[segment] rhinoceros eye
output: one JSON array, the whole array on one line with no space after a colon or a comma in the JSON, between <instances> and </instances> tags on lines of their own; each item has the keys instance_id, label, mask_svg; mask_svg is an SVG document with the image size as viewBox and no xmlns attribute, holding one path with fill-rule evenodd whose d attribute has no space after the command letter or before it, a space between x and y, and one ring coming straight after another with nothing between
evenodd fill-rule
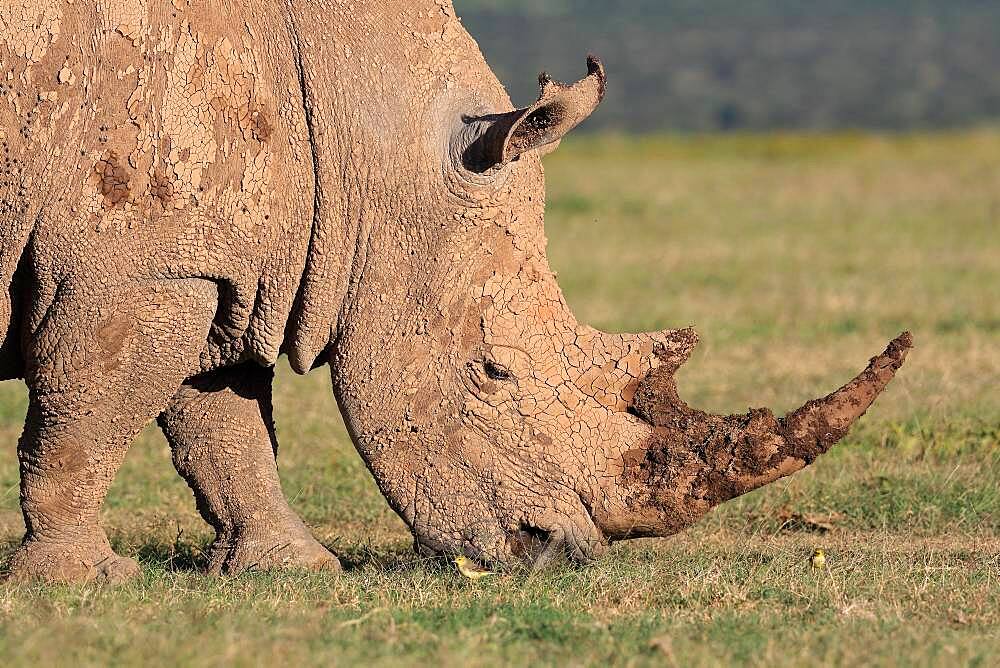
<instances>
[{"instance_id":1,"label":"rhinoceros eye","mask_svg":"<svg viewBox=\"0 0 1000 668\"><path fill-rule=\"evenodd\" d=\"M487 359L483 361L484 370L488 378L495 381L515 381L515 376L511 371L505 367L492 360Z\"/></svg>"}]
</instances>

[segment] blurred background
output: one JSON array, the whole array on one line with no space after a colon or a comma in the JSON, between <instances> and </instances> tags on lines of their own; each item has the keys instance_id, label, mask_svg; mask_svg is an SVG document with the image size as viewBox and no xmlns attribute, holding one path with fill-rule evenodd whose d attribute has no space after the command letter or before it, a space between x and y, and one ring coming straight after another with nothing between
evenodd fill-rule
<instances>
[{"instance_id":1,"label":"blurred background","mask_svg":"<svg viewBox=\"0 0 1000 668\"><path fill-rule=\"evenodd\" d=\"M585 128L631 131L882 128L899 129L964 126L989 121L1000 115L1000 3L993 0L741 0L454 0L457 11L519 106L535 100L535 77L542 68L565 80L578 75L588 49L599 55L608 67L611 91L601 111Z\"/></svg>"}]
</instances>

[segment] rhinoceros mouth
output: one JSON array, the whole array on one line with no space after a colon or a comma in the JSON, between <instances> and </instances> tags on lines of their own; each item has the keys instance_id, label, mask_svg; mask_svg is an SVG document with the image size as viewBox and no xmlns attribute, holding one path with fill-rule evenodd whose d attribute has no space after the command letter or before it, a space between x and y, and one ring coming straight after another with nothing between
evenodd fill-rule
<instances>
[{"instance_id":1,"label":"rhinoceros mouth","mask_svg":"<svg viewBox=\"0 0 1000 668\"><path fill-rule=\"evenodd\" d=\"M553 532L522 521L516 530L508 534L507 545L512 556L524 563L535 564L538 560L551 546Z\"/></svg>"}]
</instances>

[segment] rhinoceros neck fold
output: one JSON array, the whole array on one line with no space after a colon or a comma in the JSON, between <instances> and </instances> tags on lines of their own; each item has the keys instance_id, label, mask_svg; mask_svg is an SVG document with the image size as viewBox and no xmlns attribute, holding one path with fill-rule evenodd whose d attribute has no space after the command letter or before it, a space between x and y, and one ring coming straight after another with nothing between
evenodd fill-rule
<instances>
[{"instance_id":1,"label":"rhinoceros neck fold","mask_svg":"<svg viewBox=\"0 0 1000 668\"><path fill-rule=\"evenodd\" d=\"M286 329L284 348L294 369L301 374L327 358L323 355L343 332L347 314L364 289L365 271L384 274L368 281L375 284L389 276L399 285L406 282L400 265L411 258L396 256L414 227L439 227L437 203L427 201L441 174L440 156L426 151L433 148L455 110L436 118L434 101L450 90L451 79L471 67L477 75L466 75L479 84L490 70L472 56L475 46L447 1L416 0L405 3L368 3L363 7L333 10L327 3L293 2L288 5L298 86L307 122L315 187L311 237L294 309ZM377 240L378 230L385 225L395 226L397 237ZM333 12L349 11L351 20L330 20ZM490 86L502 90L494 78ZM491 97L477 92L477 99Z\"/></svg>"},{"instance_id":2,"label":"rhinoceros neck fold","mask_svg":"<svg viewBox=\"0 0 1000 668\"><path fill-rule=\"evenodd\" d=\"M343 304L350 288L353 269L363 257L365 247L359 224L351 224L353 212L363 193L351 190L361 180L350 172L352 162L345 151L352 143L349 123L344 123L347 101L338 88L338 76L346 76L346 70L338 65L351 48L345 41L337 41L339 53L332 52L332 46L314 38L315 27L325 25L320 9L312 3L294 3L290 8L290 19L298 87L300 91L311 151L314 195L310 238L292 315L287 324L283 349L288 355L291 366L298 373L305 373L315 366L334 339Z\"/></svg>"}]
</instances>

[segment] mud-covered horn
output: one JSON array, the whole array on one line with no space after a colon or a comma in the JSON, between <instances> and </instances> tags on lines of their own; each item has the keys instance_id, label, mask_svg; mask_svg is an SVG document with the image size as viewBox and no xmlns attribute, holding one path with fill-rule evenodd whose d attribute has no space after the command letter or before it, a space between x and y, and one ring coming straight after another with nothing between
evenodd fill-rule
<instances>
[{"instance_id":1,"label":"mud-covered horn","mask_svg":"<svg viewBox=\"0 0 1000 668\"><path fill-rule=\"evenodd\" d=\"M782 435L791 446L788 454L802 459L808 464L846 435L852 423L863 414L892 379L905 360L908 352L913 346L912 334L904 332L890 343L883 353L871 359L867 368L853 380L826 397L808 402L800 408L781 419Z\"/></svg>"},{"instance_id":2,"label":"mud-covered horn","mask_svg":"<svg viewBox=\"0 0 1000 668\"><path fill-rule=\"evenodd\" d=\"M627 487L625 506L617 513L607 517L603 530L611 537L665 536L687 527L713 506L803 469L845 436L851 425L866 411L902 365L914 341L906 331L891 342L883 353L871 359L866 369L848 383L827 396L809 402L779 420L768 409L755 409L744 415L719 416L692 409L678 397L672 371L667 367L654 368L640 383L629 410L653 426L649 441L626 453L622 481Z\"/></svg>"},{"instance_id":3,"label":"mud-covered horn","mask_svg":"<svg viewBox=\"0 0 1000 668\"><path fill-rule=\"evenodd\" d=\"M544 72L539 75L540 94L538 100L529 107L498 115L495 121L476 146L470 147L478 162L491 167L506 164L531 151L556 144L569 132L591 115L603 99L606 88L606 71L600 59L593 55L587 55L588 76L575 83L567 84L557 81Z\"/></svg>"}]
</instances>

